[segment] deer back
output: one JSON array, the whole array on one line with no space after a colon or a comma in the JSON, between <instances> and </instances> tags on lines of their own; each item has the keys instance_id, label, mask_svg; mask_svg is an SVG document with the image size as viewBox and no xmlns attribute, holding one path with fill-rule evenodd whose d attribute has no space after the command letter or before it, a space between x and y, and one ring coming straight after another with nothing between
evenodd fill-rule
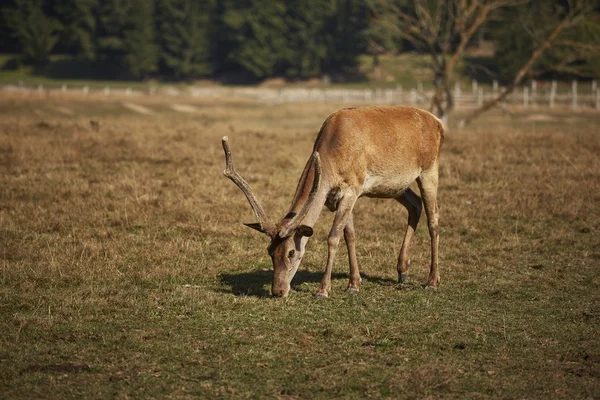
<instances>
[{"instance_id":1,"label":"deer back","mask_svg":"<svg viewBox=\"0 0 600 400\"><path fill-rule=\"evenodd\" d=\"M443 139L443 127L441 121L430 113L416 108L395 106L372 107L343 109L329 116L323 125L315 143L314 148L321 156L324 179L328 182L330 188L349 187L358 188L361 194L385 197L395 197L404 190L420 175L421 171L428 169L438 163L440 150Z\"/></svg>"}]
</instances>

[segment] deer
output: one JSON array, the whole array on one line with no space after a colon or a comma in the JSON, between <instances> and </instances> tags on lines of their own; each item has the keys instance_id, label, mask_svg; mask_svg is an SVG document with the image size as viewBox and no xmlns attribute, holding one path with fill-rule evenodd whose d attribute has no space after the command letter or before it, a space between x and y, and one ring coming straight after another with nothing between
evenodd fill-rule
<instances>
[{"instance_id":1,"label":"deer","mask_svg":"<svg viewBox=\"0 0 600 400\"><path fill-rule=\"evenodd\" d=\"M291 282L301 264L309 238L313 235L313 228L324 206L336 214L327 239L328 251L324 274L315 296L325 298L330 296L332 267L342 234L345 240L349 261L349 281L346 291L352 293L360 291L361 280L356 254L353 209L359 197L395 199L408 210L408 222L397 261L398 284L405 286L410 266L409 248L424 206L427 217L431 248L431 264L425 288L436 289L440 280L438 269L439 223L439 208L437 202L440 152L444 136L443 122L431 113L420 109L406 106L373 106L342 109L328 116L322 125L314 144L313 151L303 170L290 207L284 217L277 223L269 219L250 186L234 169L227 135L222 138L227 168L222 172L239 187L246 197L259 222L244 224L266 235L271 239L267 250L273 265L272 296L287 297L291 289ZM415 180L420 192L420 197L409 187Z\"/></svg>"}]
</instances>

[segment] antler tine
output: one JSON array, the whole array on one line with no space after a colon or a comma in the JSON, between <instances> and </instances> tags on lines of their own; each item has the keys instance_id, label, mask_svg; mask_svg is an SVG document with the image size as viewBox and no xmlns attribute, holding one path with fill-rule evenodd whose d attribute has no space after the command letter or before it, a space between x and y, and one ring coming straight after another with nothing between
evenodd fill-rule
<instances>
[{"instance_id":1,"label":"antler tine","mask_svg":"<svg viewBox=\"0 0 600 400\"><path fill-rule=\"evenodd\" d=\"M312 187L308 197L301 209L294 217L294 218L280 229L278 235L283 238L288 237L301 223L307 215L311 205L315 198L319 187L322 173L321 172L321 165L319 153L316 150L312 155L314 170L313 186Z\"/></svg>"},{"instance_id":2,"label":"antler tine","mask_svg":"<svg viewBox=\"0 0 600 400\"><path fill-rule=\"evenodd\" d=\"M244 193L254 212L262 229L265 233L269 233L274 230L274 225L269 221L263 208L262 208L248 183L236 172L234 168L230 149L228 143L228 137L224 136L222 139L222 145L225 153L226 161L226 168L223 172L223 174L236 184L242 191Z\"/></svg>"}]
</instances>

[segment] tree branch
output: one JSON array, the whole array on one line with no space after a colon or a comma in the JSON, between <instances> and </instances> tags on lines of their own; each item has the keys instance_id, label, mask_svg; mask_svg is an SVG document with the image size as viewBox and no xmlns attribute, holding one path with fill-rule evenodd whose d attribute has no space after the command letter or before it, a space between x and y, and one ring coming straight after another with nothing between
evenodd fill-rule
<instances>
[{"instance_id":1,"label":"tree branch","mask_svg":"<svg viewBox=\"0 0 600 400\"><path fill-rule=\"evenodd\" d=\"M513 92L515 88L522 80L531 69L536 61L552 46L557 38L567 27L571 26L573 20L582 9L582 2L578 1L577 6L570 10L569 14L562 19L560 23L556 25L541 46L534 50L530 57L527 61L515 76L510 86L505 89L496 97L486 102L480 107L469 114L460 122L459 126L465 126L477 117L495 106Z\"/></svg>"}]
</instances>

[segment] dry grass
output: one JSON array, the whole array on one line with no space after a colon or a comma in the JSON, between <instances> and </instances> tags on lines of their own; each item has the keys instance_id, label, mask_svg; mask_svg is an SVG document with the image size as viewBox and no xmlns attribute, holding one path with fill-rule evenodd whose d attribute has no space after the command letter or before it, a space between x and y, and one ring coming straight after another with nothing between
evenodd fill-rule
<instances>
[{"instance_id":1,"label":"dry grass","mask_svg":"<svg viewBox=\"0 0 600 400\"><path fill-rule=\"evenodd\" d=\"M435 292L421 290L429 259L427 230L421 224L413 244L412 292L395 289L395 263L407 214L393 201L363 199L356 208L358 253L364 284L360 295L345 295L347 262L342 250L335 267L332 298L324 302L311 298L323 268L331 213L323 213L288 302L266 298L271 277L265 239L240 224L254 219L242 193L221 174L224 164L220 138L228 134L238 170L253 186L269 213L278 218L285 212L319 126L327 114L342 106L317 104L267 106L241 100L177 102L198 108L193 112L176 112L167 98L122 100L148 108L153 114L138 114L114 99L4 95L0 99L0 398L204 397L247 398L438 398L600 398L599 284L600 244L600 120L597 114L556 114L550 119L493 115L464 131L449 133L443 149L440 195L441 213L441 288Z\"/></svg>"}]
</instances>

